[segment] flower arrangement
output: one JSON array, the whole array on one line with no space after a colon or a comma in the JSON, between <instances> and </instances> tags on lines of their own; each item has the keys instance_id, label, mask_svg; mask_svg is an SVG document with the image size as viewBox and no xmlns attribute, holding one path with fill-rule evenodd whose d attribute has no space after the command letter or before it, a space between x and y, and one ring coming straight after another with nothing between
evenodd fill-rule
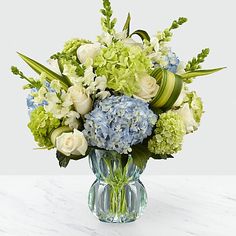
<instances>
[{"instance_id":1,"label":"flower arrangement","mask_svg":"<svg viewBox=\"0 0 236 236\"><path fill-rule=\"evenodd\" d=\"M103 0L103 5L101 22L103 33L97 37L96 42L77 38L66 42L62 51L51 56L46 67L34 60L20 53L19 56L38 74L37 78L28 77L16 67L12 66L12 72L28 82L23 88L29 90L27 103L30 120L28 125L39 147L45 149L56 149L60 167L66 167L70 160L76 160L86 157L92 149L98 149L115 151L123 157L132 156L135 164L141 168L146 165L149 158L160 159L172 158L175 153L181 150L184 136L197 130L199 126L203 112L203 105L201 99L195 91L191 91L188 85L193 82L196 77L209 75L224 68L202 70L201 65L209 54L209 49L204 49L195 57L186 63L180 60L178 56L174 53L169 45L173 35L173 31L188 21L182 16L163 31L158 31L156 35L151 38L145 30L137 30L130 34L131 15L129 14L122 30L118 32L115 28L117 19L113 18L113 14L109 0ZM140 41L133 40L133 35L140 36Z\"/></svg>"}]
</instances>

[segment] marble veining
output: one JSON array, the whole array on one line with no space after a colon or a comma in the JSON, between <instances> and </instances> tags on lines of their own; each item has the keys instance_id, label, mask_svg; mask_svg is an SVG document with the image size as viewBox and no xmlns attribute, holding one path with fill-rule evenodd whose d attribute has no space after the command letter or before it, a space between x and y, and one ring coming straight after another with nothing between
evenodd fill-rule
<instances>
[{"instance_id":1,"label":"marble veining","mask_svg":"<svg viewBox=\"0 0 236 236\"><path fill-rule=\"evenodd\" d=\"M142 180L147 190L149 199L147 208L143 216L134 223L122 224L108 224L100 222L90 213L87 204L87 196L90 186L94 180L93 176L82 176L0 176L0 236L36 236L40 235L51 236L144 236L229 236L236 235L236 176L143 176Z\"/></svg>"}]
</instances>

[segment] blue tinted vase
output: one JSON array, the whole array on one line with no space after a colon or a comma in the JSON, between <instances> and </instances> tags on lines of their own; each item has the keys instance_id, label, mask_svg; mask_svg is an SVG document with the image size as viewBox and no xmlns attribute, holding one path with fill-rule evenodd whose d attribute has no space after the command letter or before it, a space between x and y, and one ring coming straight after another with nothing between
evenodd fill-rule
<instances>
[{"instance_id":1,"label":"blue tinted vase","mask_svg":"<svg viewBox=\"0 0 236 236\"><path fill-rule=\"evenodd\" d=\"M92 185L89 192L88 203L91 212L101 221L111 223L125 223L135 221L142 213L147 204L147 196L145 188L139 178L144 169L138 168L133 162L132 156L127 156L126 158L114 151L109 151L94 149L90 152L89 158L90 166L97 179Z\"/></svg>"}]
</instances>

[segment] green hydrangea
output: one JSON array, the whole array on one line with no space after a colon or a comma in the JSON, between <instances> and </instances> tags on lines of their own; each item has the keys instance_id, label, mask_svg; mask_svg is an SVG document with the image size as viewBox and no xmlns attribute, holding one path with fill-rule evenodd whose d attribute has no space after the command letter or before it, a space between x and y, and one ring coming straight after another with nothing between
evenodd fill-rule
<instances>
[{"instance_id":1,"label":"green hydrangea","mask_svg":"<svg viewBox=\"0 0 236 236\"><path fill-rule=\"evenodd\" d=\"M38 107L38 108L31 112L30 121L28 125L28 126L32 133L36 142L37 142L40 147L48 148L49 149L53 148L53 145L50 139L50 134L52 131L60 126L60 120L54 118L52 114L50 113L46 113L43 107Z\"/></svg>"},{"instance_id":2,"label":"green hydrangea","mask_svg":"<svg viewBox=\"0 0 236 236\"><path fill-rule=\"evenodd\" d=\"M149 73L151 66L151 61L144 53L140 47L134 46L126 46L121 42L117 42L112 44L108 47L102 49L100 54L96 57L94 61L94 65L96 69L96 74L99 76L105 76L107 79L107 84L108 88L112 89L119 92L123 93L126 95L130 96L138 92L139 88L139 79L138 75L142 73Z\"/></svg>"},{"instance_id":3,"label":"green hydrangea","mask_svg":"<svg viewBox=\"0 0 236 236\"><path fill-rule=\"evenodd\" d=\"M84 44L91 43L89 40L81 39L73 39L68 41L67 41L64 46L64 48L62 52L63 53L68 54L72 56L77 56L77 50L80 46Z\"/></svg>"},{"instance_id":4,"label":"green hydrangea","mask_svg":"<svg viewBox=\"0 0 236 236\"><path fill-rule=\"evenodd\" d=\"M198 124L200 123L203 112L203 104L201 98L197 95L195 91L192 92L188 93L187 94L185 99L186 100L184 101L189 103L189 106L193 113L193 116L195 120Z\"/></svg>"},{"instance_id":5,"label":"green hydrangea","mask_svg":"<svg viewBox=\"0 0 236 236\"><path fill-rule=\"evenodd\" d=\"M161 114L158 121L157 120L156 128L154 131L154 136L150 139L148 143L148 147L149 151L155 154L164 155L170 155L177 152L181 150L183 138L185 134L185 127L183 121L179 115L171 111L169 111L166 113Z\"/></svg>"}]
</instances>

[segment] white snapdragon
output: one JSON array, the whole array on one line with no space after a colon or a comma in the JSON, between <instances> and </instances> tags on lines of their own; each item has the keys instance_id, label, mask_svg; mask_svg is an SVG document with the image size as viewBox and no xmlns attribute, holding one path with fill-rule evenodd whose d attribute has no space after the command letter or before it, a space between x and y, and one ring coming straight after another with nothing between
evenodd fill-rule
<instances>
[{"instance_id":1,"label":"white snapdragon","mask_svg":"<svg viewBox=\"0 0 236 236\"><path fill-rule=\"evenodd\" d=\"M113 40L113 36L110 34L106 32L101 35L97 37L97 41L102 44L106 44L104 45L109 46L111 45Z\"/></svg>"},{"instance_id":2,"label":"white snapdragon","mask_svg":"<svg viewBox=\"0 0 236 236\"><path fill-rule=\"evenodd\" d=\"M80 118L80 114L79 113L74 111L70 111L66 116L65 123L65 125L69 126L72 129L78 129L79 125L79 123L78 119Z\"/></svg>"},{"instance_id":3,"label":"white snapdragon","mask_svg":"<svg viewBox=\"0 0 236 236\"><path fill-rule=\"evenodd\" d=\"M88 147L88 144L82 132L81 132L77 130L75 128L73 132L65 133L61 134L60 136L56 138L56 146L57 150L67 156L74 155L85 155Z\"/></svg>"},{"instance_id":4,"label":"white snapdragon","mask_svg":"<svg viewBox=\"0 0 236 236\"><path fill-rule=\"evenodd\" d=\"M60 92L62 88L61 84L59 80L54 80L50 83L50 87L58 93Z\"/></svg>"},{"instance_id":5,"label":"white snapdragon","mask_svg":"<svg viewBox=\"0 0 236 236\"><path fill-rule=\"evenodd\" d=\"M33 94L34 98L34 102L39 104L43 102L45 100L45 96L47 92L47 90L43 85L37 92Z\"/></svg>"}]
</instances>

